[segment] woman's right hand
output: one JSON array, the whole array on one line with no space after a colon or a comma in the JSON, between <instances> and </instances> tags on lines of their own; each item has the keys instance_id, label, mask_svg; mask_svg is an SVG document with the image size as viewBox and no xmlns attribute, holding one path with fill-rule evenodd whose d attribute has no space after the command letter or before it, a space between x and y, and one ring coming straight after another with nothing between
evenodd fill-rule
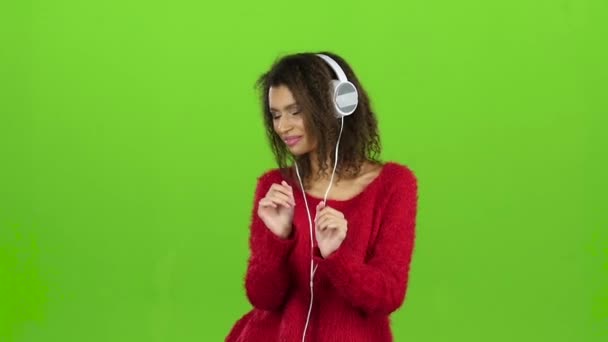
<instances>
[{"instance_id":1,"label":"woman's right hand","mask_svg":"<svg viewBox=\"0 0 608 342\"><path fill-rule=\"evenodd\" d=\"M288 238L292 231L292 225L295 203L292 187L286 182L282 180L281 184L273 183L265 196L258 202L258 215L268 228L277 236L284 239Z\"/></svg>"}]
</instances>

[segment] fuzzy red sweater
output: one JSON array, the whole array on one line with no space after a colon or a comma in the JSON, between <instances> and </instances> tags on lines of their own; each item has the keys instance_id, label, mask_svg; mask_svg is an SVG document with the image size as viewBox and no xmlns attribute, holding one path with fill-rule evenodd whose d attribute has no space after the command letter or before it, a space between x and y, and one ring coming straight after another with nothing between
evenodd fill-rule
<instances>
[{"instance_id":1,"label":"fuzzy red sweater","mask_svg":"<svg viewBox=\"0 0 608 342\"><path fill-rule=\"evenodd\" d=\"M314 277L314 301L306 341L315 342L371 342L393 341L388 315L401 306L405 299L410 266L414 245L418 193L416 177L409 168L394 162L386 162L378 176L357 195L349 200L328 200L327 205L342 212L349 223L347 236L340 247L326 259L322 258L314 240L314 263L319 265ZM245 278L246 295L254 308L239 319L226 338L227 342L273 341L290 342L301 341L308 311L310 295L310 238L309 223L302 193L296 184L292 184L296 203L293 222L295 232L291 238L283 240L274 235L257 216L257 204L264 197L272 183L280 183L283 179L278 169L273 169L259 177L254 200L250 237L251 253ZM313 220L316 206L322 199L306 194Z\"/></svg>"}]
</instances>

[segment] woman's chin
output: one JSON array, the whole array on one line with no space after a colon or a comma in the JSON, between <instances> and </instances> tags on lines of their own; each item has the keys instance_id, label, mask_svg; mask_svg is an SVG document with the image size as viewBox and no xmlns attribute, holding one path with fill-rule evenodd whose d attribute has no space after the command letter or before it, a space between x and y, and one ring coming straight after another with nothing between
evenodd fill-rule
<instances>
[{"instance_id":1,"label":"woman's chin","mask_svg":"<svg viewBox=\"0 0 608 342\"><path fill-rule=\"evenodd\" d=\"M288 148L289 151L292 155L297 156L301 156L307 153L307 151L303 151L302 149L296 148Z\"/></svg>"},{"instance_id":2,"label":"woman's chin","mask_svg":"<svg viewBox=\"0 0 608 342\"><path fill-rule=\"evenodd\" d=\"M307 154L311 152L311 149L305 144L298 143L292 146L286 145L287 149L292 155L297 156L301 156Z\"/></svg>"},{"instance_id":3,"label":"woman's chin","mask_svg":"<svg viewBox=\"0 0 608 342\"><path fill-rule=\"evenodd\" d=\"M298 151L294 151L290 150L290 152L293 156L297 156L298 157L303 155L305 153L302 153Z\"/></svg>"}]
</instances>

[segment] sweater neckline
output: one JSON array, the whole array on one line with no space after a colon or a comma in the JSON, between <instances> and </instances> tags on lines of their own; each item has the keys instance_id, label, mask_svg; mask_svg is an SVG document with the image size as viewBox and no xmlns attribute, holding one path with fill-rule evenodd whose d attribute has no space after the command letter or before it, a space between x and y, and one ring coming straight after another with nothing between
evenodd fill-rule
<instances>
[{"instance_id":1,"label":"sweater neckline","mask_svg":"<svg viewBox=\"0 0 608 342\"><path fill-rule=\"evenodd\" d=\"M373 188L380 184L380 183L387 172L387 167L393 162L387 161L382 166L380 171L378 175L368 184L359 192L350 198L344 200L332 199L328 198L327 203L343 204L347 203L352 202L362 197ZM298 188L299 191L304 193L307 198L320 202L324 199L312 195L302 189Z\"/></svg>"}]
</instances>

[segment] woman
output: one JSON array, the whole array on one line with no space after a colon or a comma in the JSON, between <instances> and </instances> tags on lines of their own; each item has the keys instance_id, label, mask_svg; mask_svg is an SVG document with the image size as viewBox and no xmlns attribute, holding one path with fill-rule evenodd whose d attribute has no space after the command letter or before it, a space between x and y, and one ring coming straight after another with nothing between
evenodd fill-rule
<instances>
[{"instance_id":1,"label":"woman","mask_svg":"<svg viewBox=\"0 0 608 342\"><path fill-rule=\"evenodd\" d=\"M245 278L246 294L254 308L237 321L226 338L227 342L240 341L349 341L392 341L389 315L404 303L414 243L417 202L417 181L412 171L406 166L393 162L382 163L377 158L380 148L377 124L368 96L349 65L340 56L325 52L321 54L303 53L286 56L275 62L271 69L258 80L266 130L279 167L260 175L256 188L250 228L250 243L251 253ZM355 103L350 113L342 111L333 93L337 78L344 81L344 77L354 85Z\"/></svg>"}]
</instances>

